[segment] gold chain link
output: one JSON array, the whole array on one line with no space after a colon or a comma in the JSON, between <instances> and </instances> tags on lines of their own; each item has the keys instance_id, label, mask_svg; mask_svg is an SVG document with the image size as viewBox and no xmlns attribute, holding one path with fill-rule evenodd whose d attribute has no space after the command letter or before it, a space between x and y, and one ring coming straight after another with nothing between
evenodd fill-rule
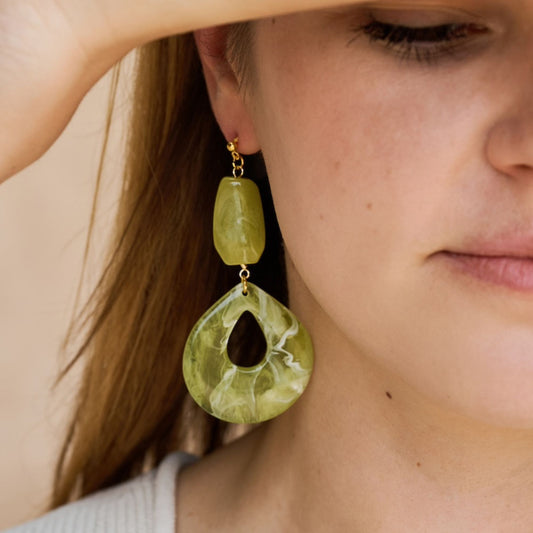
<instances>
[{"instance_id":1,"label":"gold chain link","mask_svg":"<svg viewBox=\"0 0 533 533\"><path fill-rule=\"evenodd\" d=\"M243 295L247 296L248 292L248 280L250 277L250 272L248 269L247 265L242 264L241 266L241 270L239 274L239 275L241 279L243 287Z\"/></svg>"},{"instance_id":2,"label":"gold chain link","mask_svg":"<svg viewBox=\"0 0 533 533\"><path fill-rule=\"evenodd\" d=\"M244 174L244 161L242 157L238 151L238 138L236 138L232 141L228 142L227 149L231 152L233 161L233 177L236 179L242 178ZM246 264L241 264L241 270L239 274L242 282L243 290L243 295L247 296L248 292L248 280L250 277L250 272Z\"/></svg>"},{"instance_id":3,"label":"gold chain link","mask_svg":"<svg viewBox=\"0 0 533 533\"><path fill-rule=\"evenodd\" d=\"M236 179L244 177L244 161L242 157L238 151L238 138L235 138L233 142L228 142L227 147L228 151L230 151L232 155L233 163L233 177Z\"/></svg>"}]
</instances>

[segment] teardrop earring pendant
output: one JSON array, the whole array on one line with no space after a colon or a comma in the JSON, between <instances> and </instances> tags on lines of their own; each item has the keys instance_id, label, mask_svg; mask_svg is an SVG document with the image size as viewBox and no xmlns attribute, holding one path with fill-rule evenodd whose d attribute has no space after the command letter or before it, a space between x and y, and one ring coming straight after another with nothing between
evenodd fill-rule
<instances>
[{"instance_id":1,"label":"teardrop earring pendant","mask_svg":"<svg viewBox=\"0 0 533 533\"><path fill-rule=\"evenodd\" d=\"M244 177L244 161L238 150L238 139L227 144L233 159L233 177L224 177L220 183L214 208L213 231L215 247L225 264L239 266L240 282L209 309L198 321L189 335L183 355L183 372L186 385L193 399L206 411L217 418L228 422L250 424L266 421L283 413L301 396L309 381L312 372L314 355L310 335L291 311L267 293L249 281L250 273L248 266L259 261L265 246L265 225L259 189L254 182ZM256 319L265 337L266 353L262 361L251 367L238 366L230 361L227 350L230 335L244 312L250 312Z\"/></svg>"}]
</instances>

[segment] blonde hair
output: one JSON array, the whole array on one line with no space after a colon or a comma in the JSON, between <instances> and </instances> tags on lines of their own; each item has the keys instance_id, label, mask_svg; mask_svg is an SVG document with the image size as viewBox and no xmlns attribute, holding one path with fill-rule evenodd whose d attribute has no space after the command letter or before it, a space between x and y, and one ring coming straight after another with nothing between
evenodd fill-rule
<instances>
[{"instance_id":1,"label":"blonde hair","mask_svg":"<svg viewBox=\"0 0 533 533\"><path fill-rule=\"evenodd\" d=\"M181 367L183 347L189 332L196 321L218 298L238 282L235 271L223 265L212 245L212 210L219 179L228 174L230 160L225 141L212 114L193 37L188 33L152 43L139 50L135 72L135 89L123 186L114 234L112 251L101 278L78 323L87 326L87 333L76 355L59 376L58 382L82 359L84 368L80 387L57 464L50 509L133 477L158 463L169 452L181 449L203 456L222 444L232 436L227 424L208 417L190 398L184 386ZM263 189L268 238L264 257L254 270L254 279L278 299L287 303L282 243L269 194L266 177L258 181ZM237 24L228 39L228 52L241 62L251 43L250 24ZM234 344L232 359L240 364L248 365L263 339L242 334ZM248 159L248 169L263 170L260 157L253 163Z\"/></svg>"}]
</instances>

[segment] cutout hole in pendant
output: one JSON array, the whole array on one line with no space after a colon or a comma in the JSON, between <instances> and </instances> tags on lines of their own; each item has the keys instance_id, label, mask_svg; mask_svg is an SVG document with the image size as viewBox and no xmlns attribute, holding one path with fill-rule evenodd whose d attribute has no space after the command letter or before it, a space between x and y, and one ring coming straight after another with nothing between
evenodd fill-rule
<instances>
[{"instance_id":1,"label":"cutout hole in pendant","mask_svg":"<svg viewBox=\"0 0 533 533\"><path fill-rule=\"evenodd\" d=\"M252 367L259 363L264 359L267 347L265 337L256 319L251 312L245 311L241 316L235 326L228 340L228 344L227 349L229 358L232 363L242 367Z\"/></svg>"}]
</instances>

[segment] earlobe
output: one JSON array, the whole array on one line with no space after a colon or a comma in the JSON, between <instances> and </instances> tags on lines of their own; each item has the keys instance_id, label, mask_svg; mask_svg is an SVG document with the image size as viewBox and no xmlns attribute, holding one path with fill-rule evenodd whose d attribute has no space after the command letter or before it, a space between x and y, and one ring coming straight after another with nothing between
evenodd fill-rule
<instances>
[{"instance_id":1,"label":"earlobe","mask_svg":"<svg viewBox=\"0 0 533 533\"><path fill-rule=\"evenodd\" d=\"M235 72L227 57L226 46L230 26L219 26L200 30L194 33L195 40L202 65L212 109L225 138L229 141L239 136L239 149L244 154L251 154L260 150L251 116L246 105L244 95Z\"/></svg>"}]
</instances>

